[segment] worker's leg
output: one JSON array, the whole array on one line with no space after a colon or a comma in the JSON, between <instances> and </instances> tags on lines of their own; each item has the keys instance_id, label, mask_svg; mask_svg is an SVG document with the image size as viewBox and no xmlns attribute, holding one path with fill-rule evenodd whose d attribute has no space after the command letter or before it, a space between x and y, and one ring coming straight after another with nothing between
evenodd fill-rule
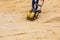
<instances>
[{"instance_id":1,"label":"worker's leg","mask_svg":"<svg viewBox=\"0 0 60 40\"><path fill-rule=\"evenodd\" d=\"M35 11L36 9L35 14L37 13L38 5L36 5L35 9ZM39 0L36 0L35 3L35 4L38 4Z\"/></svg>"},{"instance_id":2,"label":"worker's leg","mask_svg":"<svg viewBox=\"0 0 60 40\"><path fill-rule=\"evenodd\" d=\"M32 10L34 8L35 0L32 0Z\"/></svg>"},{"instance_id":3,"label":"worker's leg","mask_svg":"<svg viewBox=\"0 0 60 40\"><path fill-rule=\"evenodd\" d=\"M35 2L35 0L32 0L32 10L31 8L30 12L34 12L33 11L35 7L34 8Z\"/></svg>"},{"instance_id":4,"label":"worker's leg","mask_svg":"<svg viewBox=\"0 0 60 40\"><path fill-rule=\"evenodd\" d=\"M36 0L36 4L40 3L39 2L39 0ZM38 5L36 5L36 11L38 9Z\"/></svg>"}]
</instances>

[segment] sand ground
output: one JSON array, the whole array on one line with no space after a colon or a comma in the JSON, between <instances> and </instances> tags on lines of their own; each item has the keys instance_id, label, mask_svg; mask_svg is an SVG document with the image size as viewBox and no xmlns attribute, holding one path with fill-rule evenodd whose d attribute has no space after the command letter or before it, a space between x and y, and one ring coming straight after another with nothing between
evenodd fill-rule
<instances>
[{"instance_id":1,"label":"sand ground","mask_svg":"<svg viewBox=\"0 0 60 40\"><path fill-rule=\"evenodd\" d=\"M31 9L31 0L0 0L0 40L60 40L60 0L45 0L44 4L42 8L42 12L39 16L37 20L33 21L30 21L26 19L27 12Z\"/></svg>"}]
</instances>

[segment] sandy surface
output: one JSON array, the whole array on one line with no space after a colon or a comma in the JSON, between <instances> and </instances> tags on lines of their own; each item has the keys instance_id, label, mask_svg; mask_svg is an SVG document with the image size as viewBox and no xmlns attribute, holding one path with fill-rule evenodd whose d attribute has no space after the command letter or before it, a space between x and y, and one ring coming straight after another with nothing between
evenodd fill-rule
<instances>
[{"instance_id":1,"label":"sandy surface","mask_svg":"<svg viewBox=\"0 0 60 40\"><path fill-rule=\"evenodd\" d=\"M31 0L0 0L0 40L60 40L60 0L45 0L44 4L42 8L42 13L40 14L38 19L34 21L30 21L26 20L26 15L29 10L30 10L31 6Z\"/></svg>"}]
</instances>

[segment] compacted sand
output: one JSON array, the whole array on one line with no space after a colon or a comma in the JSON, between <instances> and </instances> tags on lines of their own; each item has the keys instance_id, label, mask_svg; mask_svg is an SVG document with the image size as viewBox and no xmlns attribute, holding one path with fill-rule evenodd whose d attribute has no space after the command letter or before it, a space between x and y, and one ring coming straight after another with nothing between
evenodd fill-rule
<instances>
[{"instance_id":1,"label":"compacted sand","mask_svg":"<svg viewBox=\"0 0 60 40\"><path fill-rule=\"evenodd\" d=\"M37 20L33 21L30 21L26 19L27 12L31 9L31 0L0 0L0 40L60 40L60 0L45 0L44 4L42 8L42 12L39 16Z\"/></svg>"}]
</instances>

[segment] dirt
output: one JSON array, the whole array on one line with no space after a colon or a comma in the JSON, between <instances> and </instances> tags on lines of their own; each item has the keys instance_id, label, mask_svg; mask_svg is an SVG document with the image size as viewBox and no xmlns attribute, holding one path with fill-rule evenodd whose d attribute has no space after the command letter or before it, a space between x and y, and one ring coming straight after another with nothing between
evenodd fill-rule
<instances>
[{"instance_id":1,"label":"dirt","mask_svg":"<svg viewBox=\"0 0 60 40\"><path fill-rule=\"evenodd\" d=\"M43 8L42 6L42 11L38 17L39 18L33 21L30 21L26 19L26 16L28 12L31 8L31 0L0 0L0 40L60 40L60 0L45 0L44 3Z\"/></svg>"}]
</instances>

